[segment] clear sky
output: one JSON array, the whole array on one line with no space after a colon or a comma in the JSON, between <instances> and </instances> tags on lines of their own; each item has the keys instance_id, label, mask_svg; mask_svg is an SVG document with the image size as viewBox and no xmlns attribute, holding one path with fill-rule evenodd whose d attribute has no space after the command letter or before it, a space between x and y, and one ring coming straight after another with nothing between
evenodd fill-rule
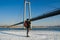
<instances>
[{"instance_id":1,"label":"clear sky","mask_svg":"<svg viewBox=\"0 0 60 40\"><path fill-rule=\"evenodd\" d=\"M9 25L21 22L22 20L23 22L23 16L24 4L24 0L0 0L0 25ZM41 15L45 13L50 12L56 9L60 8L60 0L30 0L31 2L31 7L32 13L32 17L35 17ZM32 25L46 26L53 25L60 25L60 15L56 15L58 16L51 17L44 19L33 22Z\"/></svg>"}]
</instances>

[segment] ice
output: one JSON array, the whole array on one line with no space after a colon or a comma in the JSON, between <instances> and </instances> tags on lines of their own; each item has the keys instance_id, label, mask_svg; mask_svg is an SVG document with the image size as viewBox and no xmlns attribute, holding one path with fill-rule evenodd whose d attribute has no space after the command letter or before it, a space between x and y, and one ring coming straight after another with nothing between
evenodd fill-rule
<instances>
[{"instance_id":1,"label":"ice","mask_svg":"<svg viewBox=\"0 0 60 40\"><path fill-rule=\"evenodd\" d=\"M31 37L26 37L26 30L7 30L9 31L5 30L7 31L0 31L0 40L60 40L60 31L46 31L34 30L30 30L29 35Z\"/></svg>"}]
</instances>

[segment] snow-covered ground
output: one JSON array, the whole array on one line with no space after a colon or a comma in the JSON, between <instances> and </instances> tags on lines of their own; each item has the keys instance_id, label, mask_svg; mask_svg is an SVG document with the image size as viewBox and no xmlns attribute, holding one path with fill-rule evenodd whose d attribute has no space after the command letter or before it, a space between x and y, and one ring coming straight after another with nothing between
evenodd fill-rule
<instances>
[{"instance_id":1,"label":"snow-covered ground","mask_svg":"<svg viewBox=\"0 0 60 40\"><path fill-rule=\"evenodd\" d=\"M7 30L9 31L5 30L7 31L0 31L0 40L60 40L60 32L58 31L46 31L34 30L30 30L29 34L30 36L31 37L26 37L26 30Z\"/></svg>"}]
</instances>

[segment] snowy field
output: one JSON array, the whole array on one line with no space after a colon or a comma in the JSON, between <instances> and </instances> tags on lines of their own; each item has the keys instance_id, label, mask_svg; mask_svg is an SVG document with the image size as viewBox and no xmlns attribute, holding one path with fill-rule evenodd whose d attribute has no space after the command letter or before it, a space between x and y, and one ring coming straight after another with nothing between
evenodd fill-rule
<instances>
[{"instance_id":1,"label":"snowy field","mask_svg":"<svg viewBox=\"0 0 60 40\"><path fill-rule=\"evenodd\" d=\"M9 31L5 30L7 31L0 31L0 40L60 40L60 31L46 31L34 30L30 30L29 34L30 36L31 37L26 37L26 30L7 30Z\"/></svg>"}]
</instances>

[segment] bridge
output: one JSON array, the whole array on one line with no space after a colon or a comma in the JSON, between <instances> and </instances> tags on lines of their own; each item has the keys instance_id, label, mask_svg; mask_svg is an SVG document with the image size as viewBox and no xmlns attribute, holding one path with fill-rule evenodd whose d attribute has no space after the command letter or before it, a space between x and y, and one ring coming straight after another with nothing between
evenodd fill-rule
<instances>
[{"instance_id":1,"label":"bridge","mask_svg":"<svg viewBox=\"0 0 60 40\"><path fill-rule=\"evenodd\" d=\"M50 17L58 15L60 15L60 10L55 10L55 11L44 14L40 16L34 17L36 18L32 18L29 20L34 21L39 20ZM17 23L10 26L14 26L19 25L24 23L25 22L21 22Z\"/></svg>"},{"instance_id":2,"label":"bridge","mask_svg":"<svg viewBox=\"0 0 60 40\"><path fill-rule=\"evenodd\" d=\"M17 25L23 24L24 22L27 18L26 18L26 11L27 10L26 7L28 8L29 19L31 20L32 23L33 21L41 20L41 19L44 19L49 17L56 16L56 15L60 15L60 9L55 10L44 14L42 15L39 15L38 16L33 18L31 17L31 6L30 3L31 3L30 0L24 0L24 14L23 15L25 15L23 16L23 21L18 23L15 23L15 24L10 25L8 27L16 26ZM3 27L5 27L4 25ZM29 4L27 5L27 4ZM27 7L28 6L28 7Z\"/></svg>"},{"instance_id":3,"label":"bridge","mask_svg":"<svg viewBox=\"0 0 60 40\"><path fill-rule=\"evenodd\" d=\"M30 18L31 22L43 19L54 16L59 15L60 15L60 9L57 9L53 11L46 13L42 15L38 15L37 17L32 18L31 15L32 14L31 11L31 7L30 2L31 4L30 0L24 0L24 15L23 13L24 17L23 15L23 21L18 23L13 24L6 27L10 27L18 25L23 24L26 19L27 19L26 16L26 9L27 11L26 7L27 6L28 6L27 9L28 8L29 20ZM7 26L3 26L1 27L5 27ZM27 5L27 4L28 4L29 5Z\"/></svg>"},{"instance_id":4,"label":"bridge","mask_svg":"<svg viewBox=\"0 0 60 40\"><path fill-rule=\"evenodd\" d=\"M49 12L42 15L39 15L39 16L33 18L31 17L31 5L30 5L30 0L24 0L24 14L23 14L24 16L23 16L23 22L20 22L15 24L10 25L9 27L16 26L17 25L23 24L25 20L26 20L27 18L26 18L26 11L27 9L26 9L26 6L28 6L28 14L29 14L29 18L31 22L36 21L36 20L40 20L45 18L52 17L52 16L60 15L60 9L58 9L51 12ZM27 5L28 4L28 5Z\"/></svg>"},{"instance_id":5,"label":"bridge","mask_svg":"<svg viewBox=\"0 0 60 40\"><path fill-rule=\"evenodd\" d=\"M24 24L24 21L28 18L26 18L26 6L28 6L28 14L29 14L29 18L31 22L37 21L37 20L41 20L46 18L52 17L52 16L60 15L60 9L59 9L46 13L42 15L39 15L36 17L33 18L31 17L31 6L30 6L30 0L24 0L24 14L23 15L25 16L23 17L23 21L18 23L13 24L8 26L1 26L1 27L7 27L7 28L0 28L0 40L60 40L60 28L56 28L56 29L54 28L54 29L53 28L51 29L44 28L43 29L42 28L40 29L38 28L38 30L35 29L32 29L32 30L31 29L29 34L30 36L29 38L27 38L25 33L27 32L24 30L24 28L23 28L23 31L22 28L21 29L20 28L9 28L9 27L15 26L16 27L16 25ZM48 30L46 31L46 29ZM52 30L51 32L50 30ZM55 32L54 30L56 30ZM27 5L27 4L29 4ZM38 31L38 30L40 30ZM42 31L42 30L44 30ZM55 27L55 26L54 27ZM60 26L59 26L60 27ZM52 29L53 29L53 30ZM32 31L33 30L33 31ZM35 30L36 30L36 31Z\"/></svg>"}]
</instances>

